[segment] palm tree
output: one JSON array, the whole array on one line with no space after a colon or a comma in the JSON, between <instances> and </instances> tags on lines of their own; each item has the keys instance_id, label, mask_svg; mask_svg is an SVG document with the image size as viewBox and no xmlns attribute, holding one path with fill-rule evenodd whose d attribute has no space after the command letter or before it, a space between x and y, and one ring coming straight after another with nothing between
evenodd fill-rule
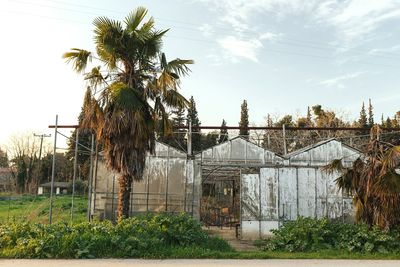
<instances>
[{"instance_id":1,"label":"palm tree","mask_svg":"<svg viewBox=\"0 0 400 267\"><path fill-rule=\"evenodd\" d=\"M355 207L357 223L361 221L371 226L376 225L384 229L389 229L400 224L400 194L400 146L396 146L380 141L381 129L377 126L373 126L371 130L370 138L364 159L357 159L351 167L343 167L341 159L334 160L324 169L331 173L335 172L339 172L340 176L336 179L336 183L341 190L353 194L353 203Z\"/></svg>"},{"instance_id":2,"label":"palm tree","mask_svg":"<svg viewBox=\"0 0 400 267\"><path fill-rule=\"evenodd\" d=\"M119 173L119 189L118 215L119 219L129 216L129 201L133 180L142 180L145 164L146 153L154 153L155 133L156 127L161 128L164 133L169 131L171 125L168 116L169 108L187 107L187 100L177 92L180 77L187 75L190 70L187 65L192 64L193 60L185 60L177 59L167 62L165 54L161 52L162 38L168 30L156 30L154 26L154 18L144 20L147 14L147 9L140 7L128 14L123 22L118 21L103 17L99 17L94 20L94 37L96 54L82 49L73 48L62 56L68 63L72 63L73 69L79 73L83 74L89 85L84 106L84 118L81 126L93 129L97 138L104 145L104 155L107 166L111 169ZM93 60L98 61L99 65L86 72L87 65Z\"/></svg>"}]
</instances>

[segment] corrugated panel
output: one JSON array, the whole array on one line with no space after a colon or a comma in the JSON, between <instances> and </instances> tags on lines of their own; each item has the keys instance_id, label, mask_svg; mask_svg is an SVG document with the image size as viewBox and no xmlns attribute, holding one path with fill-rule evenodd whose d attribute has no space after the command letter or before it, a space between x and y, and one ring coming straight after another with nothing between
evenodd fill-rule
<instances>
[{"instance_id":1,"label":"corrugated panel","mask_svg":"<svg viewBox=\"0 0 400 267\"><path fill-rule=\"evenodd\" d=\"M242 212L241 215L243 220L259 220L260 212L260 197L259 193L260 187L260 179L258 174L243 174L241 180L242 189L241 190L241 208Z\"/></svg>"},{"instance_id":2,"label":"corrugated panel","mask_svg":"<svg viewBox=\"0 0 400 267\"><path fill-rule=\"evenodd\" d=\"M329 197L327 198L328 208L328 218L332 219L341 218L342 216L342 198L338 197Z\"/></svg>"},{"instance_id":3,"label":"corrugated panel","mask_svg":"<svg viewBox=\"0 0 400 267\"><path fill-rule=\"evenodd\" d=\"M261 220L278 220L278 171L274 168L262 168L260 169L261 203Z\"/></svg>"},{"instance_id":4,"label":"corrugated panel","mask_svg":"<svg viewBox=\"0 0 400 267\"><path fill-rule=\"evenodd\" d=\"M285 220L295 220L297 217L297 191L296 172L296 168L292 167L285 167L279 169L279 216Z\"/></svg>"},{"instance_id":5,"label":"corrugated panel","mask_svg":"<svg viewBox=\"0 0 400 267\"><path fill-rule=\"evenodd\" d=\"M343 148L342 143L335 140L330 141L332 142L328 142L325 146L326 160L327 162L325 163L328 163L336 159L341 159L343 156Z\"/></svg>"},{"instance_id":6,"label":"corrugated panel","mask_svg":"<svg viewBox=\"0 0 400 267\"><path fill-rule=\"evenodd\" d=\"M298 154L291 157L290 158L289 160L290 164L298 165L303 166L307 166L311 164L310 154L308 152L305 152Z\"/></svg>"},{"instance_id":7,"label":"corrugated panel","mask_svg":"<svg viewBox=\"0 0 400 267\"><path fill-rule=\"evenodd\" d=\"M316 209L316 181L315 168L298 168L297 172L298 178L297 177L298 185L298 215L306 217L315 217Z\"/></svg>"},{"instance_id":8,"label":"corrugated panel","mask_svg":"<svg viewBox=\"0 0 400 267\"><path fill-rule=\"evenodd\" d=\"M316 171L316 209L317 207L316 215L318 219L322 218L327 216L327 184L326 173L321 171L322 170L318 169Z\"/></svg>"},{"instance_id":9,"label":"corrugated panel","mask_svg":"<svg viewBox=\"0 0 400 267\"><path fill-rule=\"evenodd\" d=\"M339 173L335 172L331 174L324 173L326 174L323 175L326 175L327 179L327 196L330 197L341 197L342 195L341 191L337 186L335 180L339 177Z\"/></svg>"}]
</instances>

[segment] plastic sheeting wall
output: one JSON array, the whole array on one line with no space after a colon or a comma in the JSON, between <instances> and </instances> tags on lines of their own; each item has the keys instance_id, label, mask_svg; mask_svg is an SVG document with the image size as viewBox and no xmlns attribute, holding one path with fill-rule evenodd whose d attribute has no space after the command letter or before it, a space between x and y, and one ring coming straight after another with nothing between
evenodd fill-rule
<instances>
[{"instance_id":1,"label":"plastic sheeting wall","mask_svg":"<svg viewBox=\"0 0 400 267\"><path fill-rule=\"evenodd\" d=\"M341 192L336 186L334 181L338 175L330 175L316 167L294 167L286 166L284 167L271 167L261 168L259 174L243 174L241 181L242 190L241 209L241 231L243 239L256 239L265 237L271 234L270 230L278 228L283 221L294 220L300 216L318 218L326 217L332 219L351 220L352 216L352 202L351 198L343 197Z\"/></svg>"},{"instance_id":2,"label":"plastic sheeting wall","mask_svg":"<svg viewBox=\"0 0 400 267\"><path fill-rule=\"evenodd\" d=\"M192 160L187 159L186 154L162 143L156 142L155 155L148 155L146 159L146 167L144 173L143 180L139 182L134 181L132 186L130 213L132 215L142 212L174 212L172 213L187 212L192 214L195 218L199 219L199 202L201 191L201 171L199 165ZM102 219L109 219L114 220L116 216L119 186L118 180L118 176L106 169L104 163L100 162L97 167L98 167L92 204L92 214Z\"/></svg>"},{"instance_id":3,"label":"plastic sheeting wall","mask_svg":"<svg viewBox=\"0 0 400 267\"><path fill-rule=\"evenodd\" d=\"M196 155L196 160L201 161L204 163L210 162L215 163L229 162L230 163L248 163L263 164L281 162L283 161L282 157L271 151L267 150L252 143L242 138L238 137L228 141L205 150L200 153Z\"/></svg>"}]
</instances>

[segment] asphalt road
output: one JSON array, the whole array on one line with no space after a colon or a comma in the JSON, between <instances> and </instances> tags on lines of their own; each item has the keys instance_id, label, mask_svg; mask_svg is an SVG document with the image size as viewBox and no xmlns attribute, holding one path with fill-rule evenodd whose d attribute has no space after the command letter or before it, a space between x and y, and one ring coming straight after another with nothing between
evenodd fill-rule
<instances>
[{"instance_id":1,"label":"asphalt road","mask_svg":"<svg viewBox=\"0 0 400 267\"><path fill-rule=\"evenodd\" d=\"M71 267L79 266L90 267L133 267L142 267L156 266L171 267L188 266L192 267L215 266L221 267L240 266L249 266L256 267L260 266L267 267L310 267L320 266L329 267L343 266L354 267L367 267L371 266L376 267L396 267L400 266L400 261L386 260L147 260L125 259L98 259L94 260L0 260L0 266L3 267Z\"/></svg>"}]
</instances>

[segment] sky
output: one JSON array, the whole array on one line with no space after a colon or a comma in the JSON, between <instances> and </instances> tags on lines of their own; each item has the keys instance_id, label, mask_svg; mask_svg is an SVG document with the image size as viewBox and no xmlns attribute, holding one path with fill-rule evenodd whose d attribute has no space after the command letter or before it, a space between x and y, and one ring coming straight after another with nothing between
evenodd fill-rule
<instances>
[{"instance_id":1,"label":"sky","mask_svg":"<svg viewBox=\"0 0 400 267\"><path fill-rule=\"evenodd\" d=\"M371 98L374 108L375 120L379 121L381 114L392 117L400 108L400 91L398 87L400 79L400 1L390 0L306 0L167 0L163 1L81 0L0 0L1 50L0 65L1 80L0 89L0 146L7 143L11 135L31 131L38 133L54 133L47 125L54 124L56 113L59 117L59 124L76 124L86 86L81 76L73 72L71 66L66 64L62 58L63 53L75 47L94 51L92 20L100 15L120 20L132 10L139 6L145 6L154 18L158 29L170 29L164 40L164 51L169 59L177 58L194 60L190 75L182 79L180 91L187 98L194 96L202 125L220 125L223 118L229 126L237 126L240 118L240 106L245 98L248 102L250 124L262 126L268 113L275 117L289 113L295 116L305 115L308 106L320 104L325 108L334 110L349 120L357 119L362 103ZM65 137L59 136L59 142L65 145Z\"/></svg>"}]
</instances>

